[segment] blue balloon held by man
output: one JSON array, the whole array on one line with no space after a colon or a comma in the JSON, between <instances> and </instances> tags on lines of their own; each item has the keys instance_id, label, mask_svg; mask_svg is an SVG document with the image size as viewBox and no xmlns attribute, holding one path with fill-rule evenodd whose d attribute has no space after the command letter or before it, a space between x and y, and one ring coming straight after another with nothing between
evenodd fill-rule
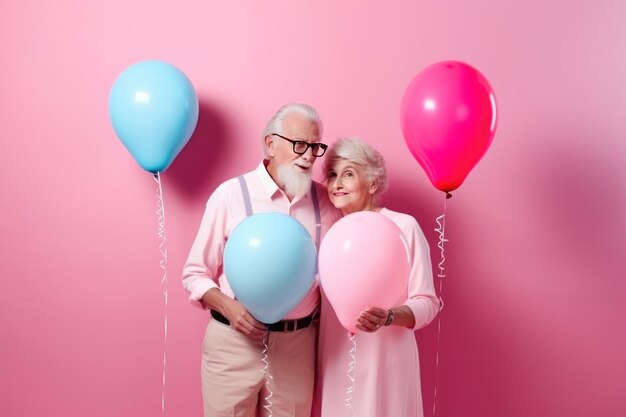
<instances>
[{"instance_id":1,"label":"blue balloon held by man","mask_svg":"<svg viewBox=\"0 0 626 417\"><path fill-rule=\"evenodd\" d=\"M304 298L314 282L317 259L316 249L310 234L298 221L287 215L279 213L259 213L246 218L234 229L226 244L224 255L224 270L231 288L239 301L244 304L255 318L264 323L271 324L279 321Z\"/></svg>"}]
</instances>

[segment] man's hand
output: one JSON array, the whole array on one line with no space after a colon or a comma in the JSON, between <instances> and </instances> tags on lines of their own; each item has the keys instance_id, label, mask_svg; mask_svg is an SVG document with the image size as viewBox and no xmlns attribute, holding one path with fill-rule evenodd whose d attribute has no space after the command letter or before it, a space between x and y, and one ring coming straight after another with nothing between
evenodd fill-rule
<instances>
[{"instance_id":1,"label":"man's hand","mask_svg":"<svg viewBox=\"0 0 626 417\"><path fill-rule=\"evenodd\" d=\"M254 339L262 339L267 331L266 326L255 319L238 300L229 299L229 301L225 301L221 312L229 321L232 328Z\"/></svg>"},{"instance_id":2,"label":"man's hand","mask_svg":"<svg viewBox=\"0 0 626 417\"><path fill-rule=\"evenodd\" d=\"M203 295L201 302L208 308L217 310L228 319L232 328L254 339L261 340L264 336L266 332L266 326L255 319L240 302L222 294L218 288L212 288Z\"/></svg>"}]
</instances>

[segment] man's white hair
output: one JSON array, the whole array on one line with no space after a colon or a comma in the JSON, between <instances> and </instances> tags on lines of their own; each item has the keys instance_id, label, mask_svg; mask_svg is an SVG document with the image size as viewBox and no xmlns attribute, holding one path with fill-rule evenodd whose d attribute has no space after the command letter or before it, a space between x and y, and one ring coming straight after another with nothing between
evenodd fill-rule
<instances>
[{"instance_id":1,"label":"man's white hair","mask_svg":"<svg viewBox=\"0 0 626 417\"><path fill-rule=\"evenodd\" d=\"M262 138L263 159L269 159L265 145L265 137L274 133L282 134L283 122L287 116L294 114L298 114L303 116L311 122L316 124L318 128L320 137L322 136L322 131L323 127L322 122L318 113L312 106L306 104L296 103L292 103L282 106L269 121L263 131Z\"/></svg>"}]
</instances>

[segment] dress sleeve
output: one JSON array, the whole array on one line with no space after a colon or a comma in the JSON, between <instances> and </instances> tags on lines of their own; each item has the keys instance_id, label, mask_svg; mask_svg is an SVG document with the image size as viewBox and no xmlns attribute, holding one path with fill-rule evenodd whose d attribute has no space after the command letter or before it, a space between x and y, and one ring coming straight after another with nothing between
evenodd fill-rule
<instances>
[{"instance_id":1,"label":"dress sleeve","mask_svg":"<svg viewBox=\"0 0 626 417\"><path fill-rule=\"evenodd\" d=\"M412 253L412 265L408 283L408 299L405 304L412 310L415 320L414 330L424 327L433 320L440 308L440 302L434 289L433 276L429 245L422 230L414 218L410 216L410 220L404 225L403 231L408 242Z\"/></svg>"},{"instance_id":2,"label":"dress sleeve","mask_svg":"<svg viewBox=\"0 0 626 417\"><path fill-rule=\"evenodd\" d=\"M207 308L199 301L209 289L219 287L218 281L223 268L223 255L228 233L228 202L223 189L218 187L207 202L202 220L197 234L183 269L183 286L190 294L189 300L198 307Z\"/></svg>"}]
</instances>

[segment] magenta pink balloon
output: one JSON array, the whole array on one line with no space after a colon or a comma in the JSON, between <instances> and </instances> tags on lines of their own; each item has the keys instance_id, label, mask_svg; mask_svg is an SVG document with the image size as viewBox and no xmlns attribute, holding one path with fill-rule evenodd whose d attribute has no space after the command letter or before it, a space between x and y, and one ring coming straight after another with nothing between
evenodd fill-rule
<instances>
[{"instance_id":1,"label":"magenta pink balloon","mask_svg":"<svg viewBox=\"0 0 626 417\"><path fill-rule=\"evenodd\" d=\"M487 79L477 70L468 64L457 61L443 61L431 65L417 74L407 87L401 104L401 125L405 140L412 154L426 172L430 180L437 189L448 192L459 187L473 168L483 156L492 142L497 126L497 111L494 93Z\"/></svg>"},{"instance_id":2,"label":"magenta pink balloon","mask_svg":"<svg viewBox=\"0 0 626 417\"><path fill-rule=\"evenodd\" d=\"M407 243L401 230L390 219L376 212L360 211L346 216L333 225L324 238L319 251L319 271L321 285L341 324L350 332L357 333L356 323L359 313L369 307L388 309L405 301L407 296L408 277L410 272L410 255Z\"/></svg>"}]
</instances>

